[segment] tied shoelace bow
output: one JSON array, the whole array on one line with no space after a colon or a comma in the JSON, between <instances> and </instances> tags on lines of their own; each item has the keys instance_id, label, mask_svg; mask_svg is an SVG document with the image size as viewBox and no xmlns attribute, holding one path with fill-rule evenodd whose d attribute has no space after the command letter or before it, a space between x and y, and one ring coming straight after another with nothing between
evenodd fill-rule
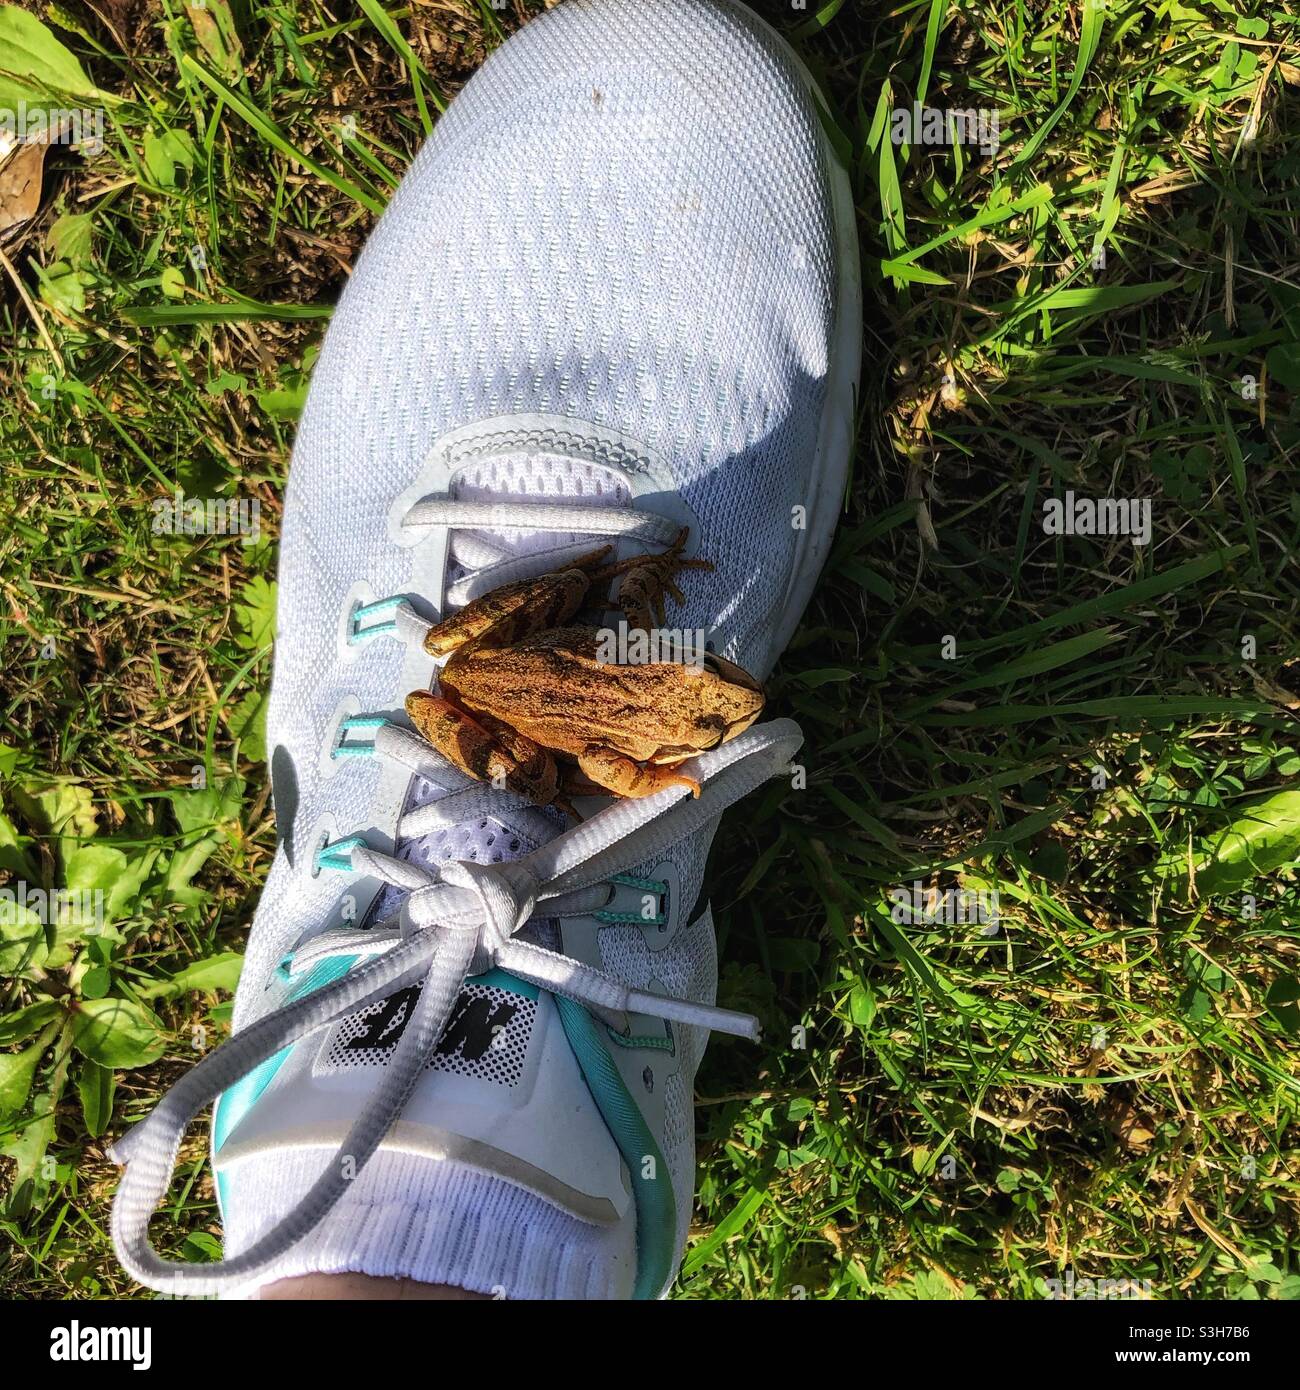
<instances>
[{"instance_id":1,"label":"tied shoelace bow","mask_svg":"<svg viewBox=\"0 0 1300 1390\"><path fill-rule=\"evenodd\" d=\"M163 1292L199 1295L227 1292L264 1274L328 1215L398 1119L446 1029L465 980L495 967L584 1006L617 1032L626 1033L631 1012L757 1039L757 1020L731 1011L630 988L608 973L516 936L531 918L589 912L605 897L607 880L665 852L768 779L785 773L803 738L794 721L779 719L752 729L687 764L702 786L698 800L678 786L639 800L619 800L517 860L490 865L469 861L447 862L436 874L353 840L349 856L351 869L373 875L408 893L402 913L369 930L328 932L293 953L295 974L330 956L367 957L341 978L261 1017L216 1049L167 1092L152 1113L112 1147L111 1156L125 1168L114 1202L111 1227L119 1258L132 1277ZM295 1208L242 1254L206 1265L163 1260L149 1242L148 1225L169 1187L185 1130L201 1110L279 1051L414 983L421 986L410 1018L381 1079L327 1167ZM439 501L417 503L404 524L417 527L482 525L627 536L655 543L679 528L666 518L615 508ZM507 557L481 539L469 550L484 568L448 588L449 605L590 549L589 539L524 557ZM410 732L389 726L376 734L375 749L424 772L435 754ZM402 830L448 802L481 801L486 789L452 770L457 791L403 819ZM393 629L403 641L419 640L428 626L406 605Z\"/></svg>"}]
</instances>

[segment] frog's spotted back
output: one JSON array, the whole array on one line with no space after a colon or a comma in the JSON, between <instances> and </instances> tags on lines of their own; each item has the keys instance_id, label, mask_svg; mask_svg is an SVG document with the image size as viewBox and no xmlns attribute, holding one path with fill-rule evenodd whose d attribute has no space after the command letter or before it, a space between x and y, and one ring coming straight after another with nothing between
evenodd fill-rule
<instances>
[{"instance_id":1,"label":"frog's spotted back","mask_svg":"<svg viewBox=\"0 0 1300 1390\"><path fill-rule=\"evenodd\" d=\"M643 796L683 780L670 772L693 756L734 737L752 724L764 706L761 684L742 669L709 653L700 664L675 661L618 662L607 659L606 631L566 623L580 608L608 604L607 584L621 578L618 601L642 630L667 593L682 601L675 577L682 568L708 568L708 561L684 561L685 529L664 552L604 565L600 551L573 565L489 592L431 630L424 644L431 653L452 652L438 679L438 697L414 691L406 707L419 732L446 757L471 776L498 782L542 804L557 803L571 783L555 766L557 756L574 765L600 788L622 796Z\"/></svg>"}]
</instances>

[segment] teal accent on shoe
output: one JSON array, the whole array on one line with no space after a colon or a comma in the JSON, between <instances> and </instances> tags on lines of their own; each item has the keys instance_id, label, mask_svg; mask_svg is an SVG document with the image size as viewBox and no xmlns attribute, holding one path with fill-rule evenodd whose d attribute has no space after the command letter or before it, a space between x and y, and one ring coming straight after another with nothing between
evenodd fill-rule
<instances>
[{"instance_id":1,"label":"teal accent on shoe","mask_svg":"<svg viewBox=\"0 0 1300 1390\"><path fill-rule=\"evenodd\" d=\"M389 612L399 607L405 600L405 595L395 595L369 604L356 607L353 614L354 618L358 618L376 613Z\"/></svg>"},{"instance_id":2,"label":"teal accent on shoe","mask_svg":"<svg viewBox=\"0 0 1300 1390\"><path fill-rule=\"evenodd\" d=\"M522 980L496 967L480 975L468 977L475 984L504 990L536 1002L540 995L539 987L527 981Z\"/></svg>"},{"instance_id":3,"label":"teal accent on shoe","mask_svg":"<svg viewBox=\"0 0 1300 1390\"><path fill-rule=\"evenodd\" d=\"M629 1170L637 1216L637 1278L632 1297L643 1300L657 1297L669 1279L672 1268L676 1237L675 1199L667 1166L656 1142L601 1038L597 1023L583 1006L556 994L554 1000L564 1031L596 1104ZM654 1159L654 1179L641 1177L645 1157Z\"/></svg>"},{"instance_id":4,"label":"teal accent on shoe","mask_svg":"<svg viewBox=\"0 0 1300 1390\"><path fill-rule=\"evenodd\" d=\"M348 640L350 644L358 644L376 635L396 632L397 624L395 619L363 629L360 625L363 619L372 615L394 611L407 601L403 594L365 605L358 606L353 609Z\"/></svg>"},{"instance_id":5,"label":"teal accent on shoe","mask_svg":"<svg viewBox=\"0 0 1300 1390\"><path fill-rule=\"evenodd\" d=\"M350 733L358 730L369 731L377 731L387 726L389 722L386 718L365 716L347 719L340 724L337 740L330 752L331 761L348 756L368 757L375 753L375 745L373 741L367 742L363 741L345 742L346 736Z\"/></svg>"},{"instance_id":6,"label":"teal accent on shoe","mask_svg":"<svg viewBox=\"0 0 1300 1390\"><path fill-rule=\"evenodd\" d=\"M629 887L662 895L668 891L668 884L663 881L647 880L628 875L613 875L609 881Z\"/></svg>"},{"instance_id":7,"label":"teal accent on shoe","mask_svg":"<svg viewBox=\"0 0 1300 1390\"><path fill-rule=\"evenodd\" d=\"M362 836L353 836L331 843L327 843L319 847L314 856L314 865L317 872L328 870L347 872L351 870L351 850L366 843Z\"/></svg>"},{"instance_id":8,"label":"teal accent on shoe","mask_svg":"<svg viewBox=\"0 0 1300 1390\"><path fill-rule=\"evenodd\" d=\"M673 1040L669 1037L637 1036L629 1036L625 1037L617 1033L612 1029L607 1028L607 1034L611 1042L626 1049L658 1049L672 1054L675 1050Z\"/></svg>"},{"instance_id":9,"label":"teal accent on shoe","mask_svg":"<svg viewBox=\"0 0 1300 1390\"><path fill-rule=\"evenodd\" d=\"M215 1104L212 1131L211 1150L214 1158L231 1132L235 1129L266 1089L297 1043L293 1043L267 1059L220 1096ZM360 957L351 956L323 960L306 973L286 996L285 1003L290 1003L341 978ZM215 1171L215 1185L220 1209L224 1212L226 1197L223 1173Z\"/></svg>"},{"instance_id":10,"label":"teal accent on shoe","mask_svg":"<svg viewBox=\"0 0 1300 1390\"><path fill-rule=\"evenodd\" d=\"M349 637L349 644L356 645L376 635L388 634L396 631L397 626L395 620L363 630L354 632Z\"/></svg>"},{"instance_id":11,"label":"teal accent on shoe","mask_svg":"<svg viewBox=\"0 0 1300 1390\"><path fill-rule=\"evenodd\" d=\"M653 917L645 917L641 912L620 912L599 910L590 914L605 925L665 925L668 919L662 905ZM629 875L613 875L609 882L663 898L667 895L669 886L666 882L643 879Z\"/></svg>"}]
</instances>

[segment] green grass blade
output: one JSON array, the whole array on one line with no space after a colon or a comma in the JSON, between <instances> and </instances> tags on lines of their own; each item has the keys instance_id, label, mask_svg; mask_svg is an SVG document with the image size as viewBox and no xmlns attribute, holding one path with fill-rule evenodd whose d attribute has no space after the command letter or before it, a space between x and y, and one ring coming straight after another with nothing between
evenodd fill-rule
<instances>
[{"instance_id":1,"label":"green grass blade","mask_svg":"<svg viewBox=\"0 0 1300 1390\"><path fill-rule=\"evenodd\" d=\"M378 197L322 165L310 156L295 147L274 122L242 95L186 53L181 59L185 69L205 85L248 124L270 145L287 158L296 162L334 189L353 200L377 216L384 210L384 204Z\"/></svg>"}]
</instances>

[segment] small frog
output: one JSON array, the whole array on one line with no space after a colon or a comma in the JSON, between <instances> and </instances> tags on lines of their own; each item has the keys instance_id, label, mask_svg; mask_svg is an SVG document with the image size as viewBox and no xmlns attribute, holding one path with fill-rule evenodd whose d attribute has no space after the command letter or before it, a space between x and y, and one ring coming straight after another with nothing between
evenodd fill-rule
<instances>
[{"instance_id":1,"label":"small frog","mask_svg":"<svg viewBox=\"0 0 1300 1390\"><path fill-rule=\"evenodd\" d=\"M686 786L698 797L699 783L677 770L685 760L742 732L759 716L764 704L762 685L741 668L708 652L694 665L670 661L625 666L598 659L605 650L598 627L570 624L581 609L608 605L610 582L620 578L617 600L631 627L649 631L653 618L663 621L665 592L684 602L674 577L685 568L713 568L707 561L681 558L687 534L684 528L667 552L606 564L613 547L604 547L551 573L503 586L475 600L430 630L424 647L432 656L450 655L440 674L438 695L416 690L404 704L415 729L456 766L480 780L492 780L538 804L554 804L576 816L568 796L611 793L639 798L671 786Z\"/></svg>"}]
</instances>

